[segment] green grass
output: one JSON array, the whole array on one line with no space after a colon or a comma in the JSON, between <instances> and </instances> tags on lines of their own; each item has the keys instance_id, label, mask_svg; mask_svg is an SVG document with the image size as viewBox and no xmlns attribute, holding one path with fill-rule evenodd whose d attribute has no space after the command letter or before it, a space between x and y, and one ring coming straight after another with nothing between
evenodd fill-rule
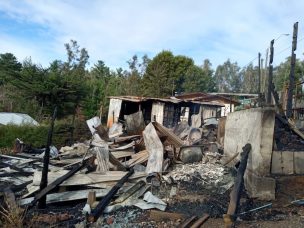
<instances>
[{"instance_id":1,"label":"green grass","mask_svg":"<svg viewBox=\"0 0 304 228\"><path fill-rule=\"evenodd\" d=\"M0 148L12 148L17 137L25 143L37 148L41 147L46 145L48 132L50 125L48 124L43 124L39 126L34 126L26 125L20 126L12 125L0 126ZM64 121L55 122L53 137L53 143L58 149L62 146L67 145L70 139L70 129L71 125L66 123ZM89 131L86 127L83 122L75 124L74 141L82 141L90 137Z\"/></svg>"}]
</instances>

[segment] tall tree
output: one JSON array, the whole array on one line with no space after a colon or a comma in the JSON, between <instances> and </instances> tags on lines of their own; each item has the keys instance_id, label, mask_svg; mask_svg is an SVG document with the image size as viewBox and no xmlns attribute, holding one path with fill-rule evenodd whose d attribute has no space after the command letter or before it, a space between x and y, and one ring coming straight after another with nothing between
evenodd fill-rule
<instances>
[{"instance_id":1,"label":"tall tree","mask_svg":"<svg viewBox=\"0 0 304 228\"><path fill-rule=\"evenodd\" d=\"M3 53L5 54L0 54L0 85L2 85L6 84L9 80L13 79L19 75L22 67L22 63L18 62L16 57L11 53Z\"/></svg>"},{"instance_id":2,"label":"tall tree","mask_svg":"<svg viewBox=\"0 0 304 228\"><path fill-rule=\"evenodd\" d=\"M184 84L188 75L189 77L189 70L194 67L194 63L192 59L185 56L174 56L171 51L162 51L153 58L148 64L144 75L143 80L144 91L145 95L161 97L166 96L174 95L175 91L179 93L184 91Z\"/></svg>"},{"instance_id":3,"label":"tall tree","mask_svg":"<svg viewBox=\"0 0 304 228\"><path fill-rule=\"evenodd\" d=\"M14 100L9 98L9 94L12 93L12 87L11 87L9 82L15 78L19 76L22 66L22 65L12 53L3 53L5 54L0 54L0 110L5 111L12 111L13 107Z\"/></svg>"},{"instance_id":4,"label":"tall tree","mask_svg":"<svg viewBox=\"0 0 304 228\"><path fill-rule=\"evenodd\" d=\"M215 77L217 89L220 92L241 92L242 78L240 74L240 68L236 62L232 63L229 58L228 60L221 65L218 66L215 73Z\"/></svg>"},{"instance_id":5,"label":"tall tree","mask_svg":"<svg viewBox=\"0 0 304 228\"><path fill-rule=\"evenodd\" d=\"M213 76L214 70L212 69L212 65L209 59L205 59L203 63L203 64L202 68L205 73L206 77L204 81L206 85L205 91L208 92L215 92L216 90L216 84L215 80L214 75Z\"/></svg>"},{"instance_id":6,"label":"tall tree","mask_svg":"<svg viewBox=\"0 0 304 228\"><path fill-rule=\"evenodd\" d=\"M284 86L287 86L289 81L290 67L291 63L290 65L291 58L289 56L287 59L274 69L274 83L277 91L280 91L284 89ZM295 69L295 82L303 81L304 79L304 62L298 59L296 60Z\"/></svg>"},{"instance_id":7,"label":"tall tree","mask_svg":"<svg viewBox=\"0 0 304 228\"><path fill-rule=\"evenodd\" d=\"M174 83L174 72L175 66L173 53L169 51L162 51L153 58L148 65L144 76L143 81L144 95L160 97L171 95L175 88Z\"/></svg>"},{"instance_id":8,"label":"tall tree","mask_svg":"<svg viewBox=\"0 0 304 228\"><path fill-rule=\"evenodd\" d=\"M249 93L258 93L258 67L253 67L252 63L251 65L250 63L249 65L243 68L240 73L241 77L242 78L243 78L242 88L242 92Z\"/></svg>"}]
</instances>

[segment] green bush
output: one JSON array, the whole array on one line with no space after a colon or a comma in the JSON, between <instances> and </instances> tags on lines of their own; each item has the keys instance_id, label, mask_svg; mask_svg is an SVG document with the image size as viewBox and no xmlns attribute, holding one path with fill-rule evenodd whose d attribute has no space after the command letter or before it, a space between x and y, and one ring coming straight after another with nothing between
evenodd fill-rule
<instances>
[{"instance_id":1,"label":"green bush","mask_svg":"<svg viewBox=\"0 0 304 228\"><path fill-rule=\"evenodd\" d=\"M21 125L23 126L12 125L0 126L0 148L9 148L13 147L16 138L18 138L25 143L37 148L41 147L46 145L48 132L50 125L48 124L43 124L39 126ZM61 121L58 123L55 122L52 144L56 146L58 149L62 146L66 145L70 142L71 136L71 125ZM90 137L89 131L82 121L81 123L75 123L74 141L82 141Z\"/></svg>"}]
</instances>

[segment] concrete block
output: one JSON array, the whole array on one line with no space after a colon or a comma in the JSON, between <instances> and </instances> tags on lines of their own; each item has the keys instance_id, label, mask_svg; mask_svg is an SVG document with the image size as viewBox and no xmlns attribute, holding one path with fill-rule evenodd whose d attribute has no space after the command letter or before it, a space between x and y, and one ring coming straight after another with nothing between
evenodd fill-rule
<instances>
[{"instance_id":1,"label":"concrete block","mask_svg":"<svg viewBox=\"0 0 304 228\"><path fill-rule=\"evenodd\" d=\"M271 172L272 174L289 175L294 174L294 152L288 151L273 151L272 158L272 163Z\"/></svg>"},{"instance_id":2,"label":"concrete block","mask_svg":"<svg viewBox=\"0 0 304 228\"><path fill-rule=\"evenodd\" d=\"M228 114L226 121L225 129L224 146L224 156L231 157L237 153L242 151L242 147L247 143L249 143L253 146L249 156L247 168L255 173L260 176L266 176L270 174L271 166L271 158L272 154L273 140L275 117L275 112L274 108L268 107L266 108L253 108L245 110L233 112Z\"/></svg>"},{"instance_id":3,"label":"concrete block","mask_svg":"<svg viewBox=\"0 0 304 228\"><path fill-rule=\"evenodd\" d=\"M256 175L251 172L246 171L245 178L245 187L247 191L249 196L252 198L257 198L260 200L274 200L275 198L276 181L274 178L266 177L260 177Z\"/></svg>"},{"instance_id":4,"label":"concrete block","mask_svg":"<svg viewBox=\"0 0 304 228\"><path fill-rule=\"evenodd\" d=\"M304 174L304 152L302 151L300 152L294 152L294 168L295 174Z\"/></svg>"}]
</instances>

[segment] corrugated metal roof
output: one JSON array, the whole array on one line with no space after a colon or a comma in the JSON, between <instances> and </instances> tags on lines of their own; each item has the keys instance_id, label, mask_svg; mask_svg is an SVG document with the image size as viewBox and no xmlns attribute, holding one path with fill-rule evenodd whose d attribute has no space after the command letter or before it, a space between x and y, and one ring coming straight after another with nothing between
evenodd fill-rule
<instances>
[{"instance_id":1,"label":"corrugated metal roof","mask_svg":"<svg viewBox=\"0 0 304 228\"><path fill-rule=\"evenodd\" d=\"M38 126L39 124L38 122L33 119L33 118L26 114L20 113L14 113L4 112L0 112L0 124L6 125L9 124L20 125L27 124L34 125Z\"/></svg>"}]
</instances>

